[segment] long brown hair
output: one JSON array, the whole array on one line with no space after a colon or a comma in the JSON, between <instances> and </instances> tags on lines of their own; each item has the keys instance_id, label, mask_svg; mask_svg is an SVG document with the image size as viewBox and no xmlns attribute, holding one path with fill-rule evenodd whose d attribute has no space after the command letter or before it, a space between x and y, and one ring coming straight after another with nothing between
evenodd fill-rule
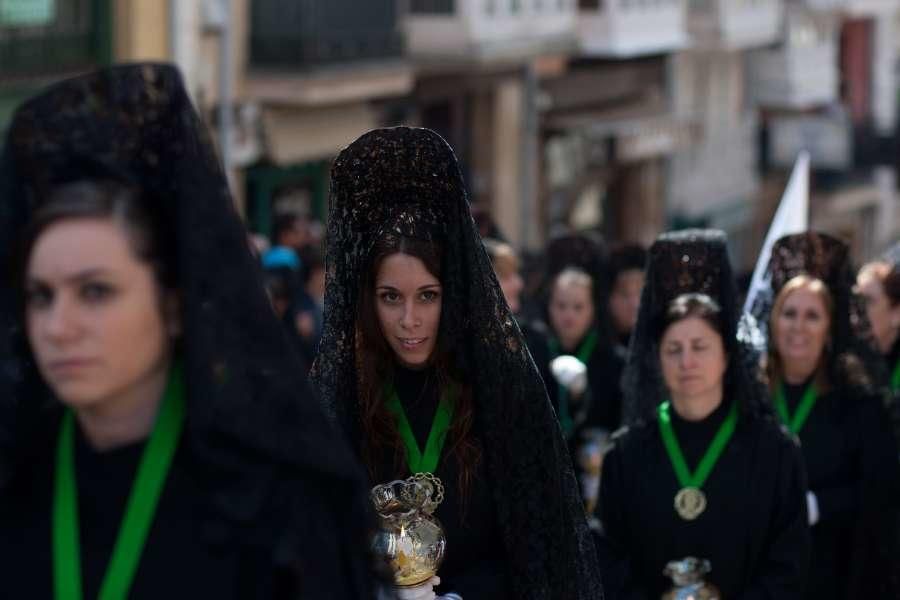
<instances>
[{"instance_id":1,"label":"long brown hair","mask_svg":"<svg viewBox=\"0 0 900 600\"><path fill-rule=\"evenodd\" d=\"M362 456L372 478L376 479L378 459L388 450L393 453L396 470L405 458L405 450L393 417L387 409L384 394L384 384L393 379L396 360L380 328L375 306L375 279L384 259L399 253L418 258L430 274L441 281L443 251L439 244L391 234L383 237L373 245L369 267L364 271L361 281L356 324L356 345L355 352L360 425L363 436ZM440 389L444 389L452 380L460 384L448 437L449 447L446 455L454 457L458 464L458 483L464 508L481 456L481 450L473 431L474 415L474 404L471 386L453 360L454 349L447 346L447 336L441 334L439 329L438 339L431 360L436 372Z\"/></svg>"},{"instance_id":2,"label":"long brown hair","mask_svg":"<svg viewBox=\"0 0 900 600\"><path fill-rule=\"evenodd\" d=\"M781 289L775 297L768 324L769 334L768 350L765 368L765 374L770 391L774 393L775 387L783 381L784 375L783 359L778 352L774 341L775 323L788 297L794 292L801 289L806 289L816 294L822 301L825 307L830 329L834 321L834 301L832 295L824 281L809 275L803 274L790 279ZM829 389L830 385L827 366L830 359L829 343L825 345L814 373L814 384L817 391L823 393Z\"/></svg>"}]
</instances>

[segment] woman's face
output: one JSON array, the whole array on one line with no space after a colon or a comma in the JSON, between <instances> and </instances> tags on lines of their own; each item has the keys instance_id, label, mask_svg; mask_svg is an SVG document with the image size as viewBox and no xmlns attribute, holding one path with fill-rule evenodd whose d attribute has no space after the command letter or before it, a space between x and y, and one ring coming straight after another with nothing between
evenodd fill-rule
<instances>
[{"instance_id":1,"label":"woman's face","mask_svg":"<svg viewBox=\"0 0 900 600\"><path fill-rule=\"evenodd\" d=\"M178 331L176 310L167 310L172 318L164 319L162 296L151 266L138 259L123 228L109 219L64 219L49 226L36 240L26 266L26 325L29 342L41 374L61 402L76 409L103 409L123 402L133 390L165 371L168 365L172 338Z\"/></svg>"},{"instance_id":2,"label":"woman's face","mask_svg":"<svg viewBox=\"0 0 900 600\"><path fill-rule=\"evenodd\" d=\"M640 299L644 283L644 271L637 269L630 269L620 273L616 278L615 283L610 295L609 302L610 314L617 332L623 334L631 332L636 324L640 303Z\"/></svg>"},{"instance_id":3,"label":"woman's face","mask_svg":"<svg viewBox=\"0 0 900 600\"><path fill-rule=\"evenodd\" d=\"M698 397L707 396L713 391L720 390L727 365L727 356L725 352L721 335L704 319L692 316L677 321L668 326L660 341L660 361L665 384L672 398L688 400Z\"/></svg>"},{"instance_id":4,"label":"woman's face","mask_svg":"<svg viewBox=\"0 0 900 600\"><path fill-rule=\"evenodd\" d=\"M420 258L396 252L382 261L375 278L375 305L381 331L400 364L410 368L421 368L428 364L436 345L442 305L442 287L439 280L427 270Z\"/></svg>"},{"instance_id":5,"label":"woman's face","mask_svg":"<svg viewBox=\"0 0 900 600\"><path fill-rule=\"evenodd\" d=\"M572 345L577 343L587 332L593 322L594 316L593 300L590 288L584 285L574 283L562 284L558 283L554 285L549 305L549 315L552 329L563 345L570 350Z\"/></svg>"},{"instance_id":6,"label":"woman's face","mask_svg":"<svg viewBox=\"0 0 900 600\"><path fill-rule=\"evenodd\" d=\"M520 296L524 286L524 282L516 269L500 269L497 273L499 283L507 303L512 313L514 314L518 313L521 307Z\"/></svg>"},{"instance_id":7,"label":"woman's face","mask_svg":"<svg viewBox=\"0 0 900 600\"><path fill-rule=\"evenodd\" d=\"M861 277L858 281L858 291L865 298L867 315L872 327L874 337L880 351L887 355L896 340L900 331L900 305L892 306L888 297L885 293L881 281L875 276Z\"/></svg>"},{"instance_id":8,"label":"woman's face","mask_svg":"<svg viewBox=\"0 0 900 600\"><path fill-rule=\"evenodd\" d=\"M795 373L804 378L812 374L819 363L829 335L830 319L825 302L818 293L807 287L799 287L788 294L777 313L773 315L773 333L775 348L782 360L786 371Z\"/></svg>"}]
</instances>

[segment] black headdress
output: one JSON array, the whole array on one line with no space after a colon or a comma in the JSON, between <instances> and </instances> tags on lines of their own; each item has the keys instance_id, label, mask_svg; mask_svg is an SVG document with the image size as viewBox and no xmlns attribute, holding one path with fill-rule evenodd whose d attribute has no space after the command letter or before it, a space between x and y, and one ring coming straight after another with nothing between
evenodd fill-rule
<instances>
[{"instance_id":1,"label":"black headdress","mask_svg":"<svg viewBox=\"0 0 900 600\"><path fill-rule=\"evenodd\" d=\"M658 336L661 322L671 301L685 293L705 294L717 302L721 309L722 335L729 362L726 378L726 393L737 399L742 413L757 415L768 414L765 392L756 376L757 354L749 345L738 339L739 308L736 287L727 251L725 233L714 230L688 230L662 234L650 248L645 283L641 298L639 315L632 337L628 363L623 377L625 398L624 419L627 424L653 417L653 411L666 394L659 361Z\"/></svg>"},{"instance_id":2,"label":"black headdress","mask_svg":"<svg viewBox=\"0 0 900 600\"><path fill-rule=\"evenodd\" d=\"M602 598L594 551L565 446L542 383L514 319L509 312L471 216L462 179L453 151L442 138L430 130L401 127L368 132L342 151L333 165L326 246L326 285L324 333L312 375L330 409L348 431L357 431L358 407L354 350L357 308L363 275L369 264L371 248L381 236L400 235L441 242L444 249L442 273L443 301L439 335L450 342L474 392L476 428L479 432L517 597L555 599Z\"/></svg>"},{"instance_id":3,"label":"black headdress","mask_svg":"<svg viewBox=\"0 0 900 600\"><path fill-rule=\"evenodd\" d=\"M549 280L569 266L583 270L599 281L605 280L605 262L606 252L602 241L586 234L566 234L552 239L547 245L546 252L546 272Z\"/></svg>"},{"instance_id":4,"label":"black headdress","mask_svg":"<svg viewBox=\"0 0 900 600\"><path fill-rule=\"evenodd\" d=\"M827 234L809 231L782 237L774 244L766 276L771 283L770 288L760 295L752 309L753 315L761 330L768 331L768 324L774 300L784 285L796 276L805 274L821 280L828 288L834 303L831 326L831 346L829 371L833 373L845 363L848 357L855 357L854 361L864 365L873 382L881 382L886 376L880 367L881 363L874 354L871 329L862 297L854 292L856 274L851 259L848 246L843 242Z\"/></svg>"},{"instance_id":5,"label":"black headdress","mask_svg":"<svg viewBox=\"0 0 900 600\"><path fill-rule=\"evenodd\" d=\"M324 417L270 307L240 219L234 209L225 178L206 131L193 108L175 67L142 64L116 67L62 82L21 106L11 123L0 166L0 249L3 267L10 265L26 224L54 186L79 179L110 178L138 186L149 210L171 229L182 305L182 351L187 393L186 443L209 493L211 511L223 518L225 539L251 524L272 520L271 533L281 560L301 563L310 558L322 570L315 576L330 583L327 589L344 597L333 584L343 585L347 597L366 597L371 591L367 564L360 558L365 547L367 500L361 472L350 451ZM3 360L0 387L3 475L7 477L33 426L58 406L42 380L23 336L21 300L9 270L4 267L0 289L0 354ZM310 557L309 538L324 542L320 557ZM278 511L266 514L273 493L281 498ZM327 502L307 501L313 490L327 495Z\"/></svg>"},{"instance_id":6,"label":"black headdress","mask_svg":"<svg viewBox=\"0 0 900 600\"><path fill-rule=\"evenodd\" d=\"M544 276L541 293L545 306L549 301L554 280L561 272L568 268L575 268L583 271L592 277L593 284L593 298L595 310L595 324L601 335L601 340L608 340L610 328L607 317L608 283L609 279L606 247L601 239L585 233L572 233L553 238L547 245L545 252L545 263Z\"/></svg>"},{"instance_id":7,"label":"black headdress","mask_svg":"<svg viewBox=\"0 0 900 600\"><path fill-rule=\"evenodd\" d=\"M630 270L638 270L643 271L646 265L647 257L647 252L644 247L636 244L624 244L614 247L611 251L609 257L609 267L608 271L609 277L609 288L611 289L614 284L616 279L622 272Z\"/></svg>"}]
</instances>

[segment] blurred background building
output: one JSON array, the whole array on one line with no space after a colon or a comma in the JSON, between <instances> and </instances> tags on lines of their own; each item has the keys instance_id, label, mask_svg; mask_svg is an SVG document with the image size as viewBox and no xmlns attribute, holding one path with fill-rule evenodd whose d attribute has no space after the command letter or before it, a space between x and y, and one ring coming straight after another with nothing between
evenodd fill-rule
<instances>
[{"instance_id":1,"label":"blurred background building","mask_svg":"<svg viewBox=\"0 0 900 600\"><path fill-rule=\"evenodd\" d=\"M848 239L861 261L900 238L900 201L897 196L898 0L0 0L0 131L19 101L56 79L117 61L168 60L180 65L194 101L216 135L240 208L252 229L268 234L275 215L289 211L324 219L330 162L342 146L372 127L405 123L430 127L444 135L459 154L474 205L494 219L502 235L522 248L538 248L554 232L572 228L600 231L608 241L651 241L660 231L674 227L709 226L727 230L738 269L751 268L797 152L806 148L812 155L811 223Z\"/></svg>"}]
</instances>

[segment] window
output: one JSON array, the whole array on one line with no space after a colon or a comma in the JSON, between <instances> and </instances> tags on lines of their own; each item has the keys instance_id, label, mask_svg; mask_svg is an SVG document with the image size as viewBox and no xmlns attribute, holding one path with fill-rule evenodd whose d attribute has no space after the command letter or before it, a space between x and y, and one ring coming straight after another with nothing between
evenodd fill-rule
<instances>
[{"instance_id":1,"label":"window","mask_svg":"<svg viewBox=\"0 0 900 600\"><path fill-rule=\"evenodd\" d=\"M56 0L0 0L0 75L46 75L84 69L94 68L108 61L112 36L107 3L99 0L69 0L61 3Z\"/></svg>"},{"instance_id":2,"label":"window","mask_svg":"<svg viewBox=\"0 0 900 600\"><path fill-rule=\"evenodd\" d=\"M410 0L410 12L413 14L453 14L455 11L454 0Z\"/></svg>"}]
</instances>

